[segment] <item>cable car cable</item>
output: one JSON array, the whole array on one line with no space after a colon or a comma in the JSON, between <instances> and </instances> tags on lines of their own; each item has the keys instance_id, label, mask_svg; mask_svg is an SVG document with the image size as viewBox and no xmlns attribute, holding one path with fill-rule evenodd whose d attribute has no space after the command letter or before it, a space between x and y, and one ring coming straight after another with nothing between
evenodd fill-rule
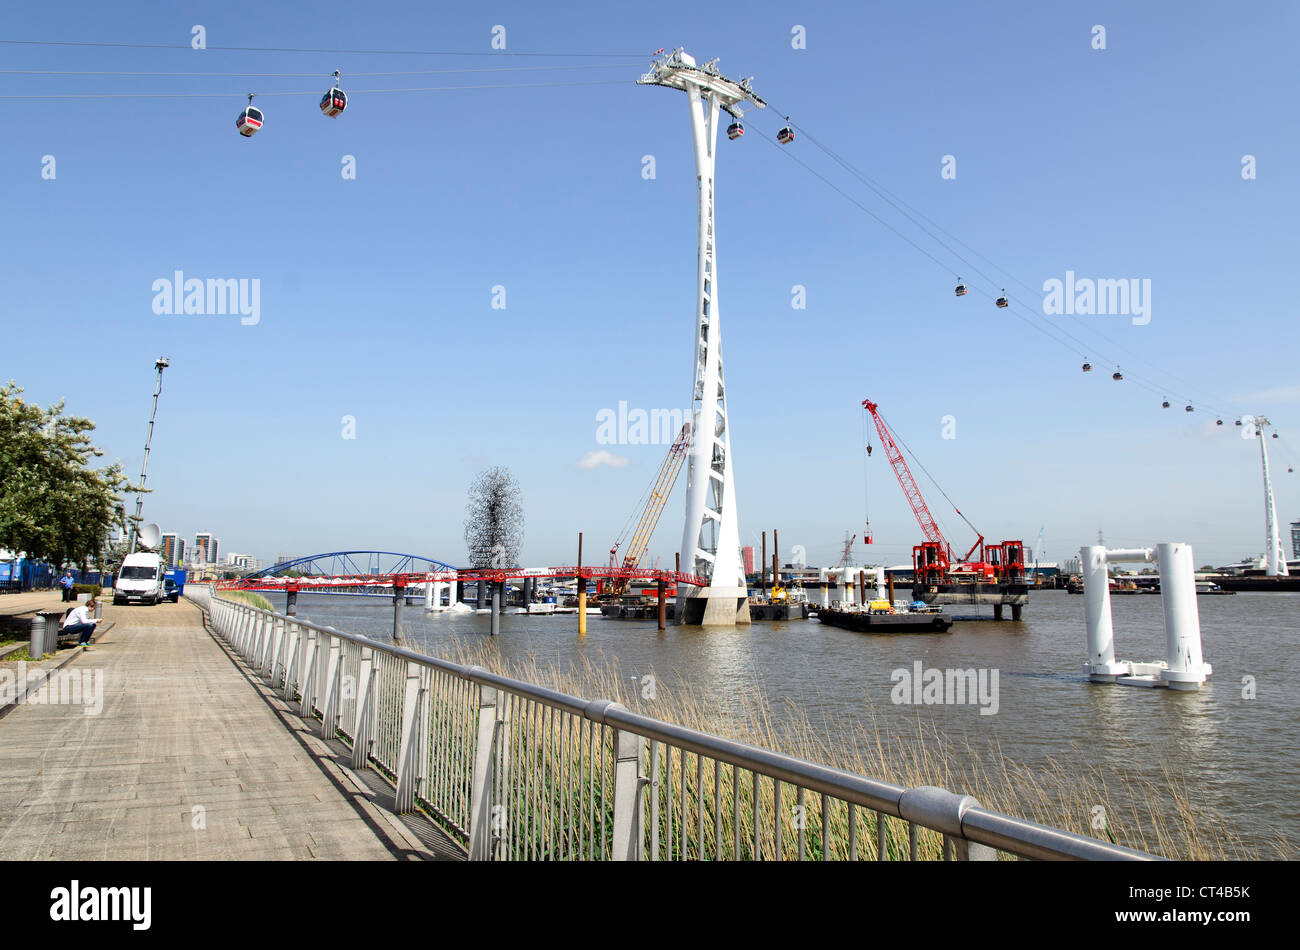
<instances>
[{"instance_id":1,"label":"cable car cable","mask_svg":"<svg viewBox=\"0 0 1300 950\"><path fill-rule=\"evenodd\" d=\"M520 56L543 57L612 58L644 60L644 54L636 53L546 52L503 50L493 50L486 52L444 50L336 49L226 46L207 46L204 51L237 52L265 52L374 55L472 56ZM0 44L34 46L193 50L190 44L156 44L79 41L55 41L0 39Z\"/></svg>"},{"instance_id":2,"label":"cable car cable","mask_svg":"<svg viewBox=\"0 0 1300 950\"><path fill-rule=\"evenodd\" d=\"M376 94L456 91L490 89L515 89L605 85L625 85L625 80L592 80L586 81L468 85L379 89L353 89L349 94ZM104 93L0 95L0 100L80 100L117 99L182 98L237 98L241 93ZM320 96L320 90L304 91L269 91L256 93L259 97L274 96Z\"/></svg>"},{"instance_id":3,"label":"cable car cable","mask_svg":"<svg viewBox=\"0 0 1300 950\"><path fill-rule=\"evenodd\" d=\"M1036 297L1041 292L1030 287L1010 272L985 256L937 223L890 192L787 116L785 120L786 124L799 130L813 145L831 158L919 229L990 282L996 283L992 277L980 269L935 234L916 218L922 218L953 241L961 245L1024 288ZM1096 334L1116 348L1124 350L1140 362L1150 366L1159 374L1166 375L1186 385L1191 385L1186 381L1155 366L1109 337L1096 327L1081 321L1077 315L1065 315L1074 317L1080 328ZM1071 338L1081 343L1078 338L1070 334ZM776 107L769 99L769 105Z\"/></svg>"}]
</instances>

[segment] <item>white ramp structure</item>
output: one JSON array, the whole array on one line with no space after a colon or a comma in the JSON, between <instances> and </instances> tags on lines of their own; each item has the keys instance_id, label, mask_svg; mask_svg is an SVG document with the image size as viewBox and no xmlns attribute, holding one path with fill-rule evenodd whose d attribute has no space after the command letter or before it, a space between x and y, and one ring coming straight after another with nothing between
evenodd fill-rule
<instances>
[{"instance_id":1,"label":"white ramp structure","mask_svg":"<svg viewBox=\"0 0 1300 950\"><path fill-rule=\"evenodd\" d=\"M1206 682L1213 668L1203 660L1192 547L1184 543L1161 543L1152 548L1130 549L1108 549L1102 545L1084 546L1080 551L1083 566L1086 620L1089 657L1082 668L1091 681L1133 686L1168 687L1177 690L1194 690ZM1148 663L1116 660L1112 624L1108 569L1112 562L1154 562L1159 565L1166 637L1166 660Z\"/></svg>"},{"instance_id":2,"label":"white ramp structure","mask_svg":"<svg viewBox=\"0 0 1300 950\"><path fill-rule=\"evenodd\" d=\"M714 196L717 134L720 112L727 112L739 127L742 102L762 109L766 104L749 89L749 79L736 83L718 72L715 60L700 65L680 48L657 60L637 82L685 91L688 95L698 184L698 248L696 329L694 341L693 436L687 471L685 522L681 547L681 571L709 579L707 587L683 587L677 601L676 620L685 624L726 625L750 622L740 543L722 359L715 240Z\"/></svg>"}]
</instances>

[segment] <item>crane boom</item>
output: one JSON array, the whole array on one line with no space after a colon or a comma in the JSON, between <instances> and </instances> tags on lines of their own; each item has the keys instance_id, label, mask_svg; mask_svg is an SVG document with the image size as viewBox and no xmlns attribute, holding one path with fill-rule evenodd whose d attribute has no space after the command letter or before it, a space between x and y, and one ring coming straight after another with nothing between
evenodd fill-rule
<instances>
[{"instance_id":1,"label":"crane boom","mask_svg":"<svg viewBox=\"0 0 1300 950\"><path fill-rule=\"evenodd\" d=\"M626 550L622 564L623 568L635 568L647 551L650 541L688 452L692 425L688 422L684 424L676 439L670 447L649 495L646 505ZM615 579L606 589L606 593L617 597L626 587L627 579ZM617 549L617 543L611 551L612 556Z\"/></svg>"},{"instance_id":2,"label":"crane boom","mask_svg":"<svg viewBox=\"0 0 1300 950\"><path fill-rule=\"evenodd\" d=\"M926 541L939 544L943 550L950 551L950 547L928 507L920 491L919 487L890 431L877 411L878 404L865 399L862 404L871 415L891 465L918 522Z\"/></svg>"}]
</instances>

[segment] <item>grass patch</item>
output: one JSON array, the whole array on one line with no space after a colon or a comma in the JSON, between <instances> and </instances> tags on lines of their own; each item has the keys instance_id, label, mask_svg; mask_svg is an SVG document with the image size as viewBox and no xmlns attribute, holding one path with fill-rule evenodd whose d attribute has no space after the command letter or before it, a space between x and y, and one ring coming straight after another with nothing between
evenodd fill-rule
<instances>
[{"instance_id":1,"label":"grass patch","mask_svg":"<svg viewBox=\"0 0 1300 950\"><path fill-rule=\"evenodd\" d=\"M1072 748L1035 766L1023 764L1004 753L996 740L952 742L918 715L913 731L882 723L864 694L862 717L846 718L835 728L814 727L799 704L789 699L776 704L759 690L729 702L685 684L680 677L656 677L656 698L644 701L639 682L621 672L616 657L583 657L566 668L539 664L534 658L506 661L491 641L460 640L441 651L445 658L582 697L615 699L634 712L902 786L935 785L976 797L986 808L1177 860L1288 858L1293 848L1281 837L1273 839L1273 853L1261 855L1191 791L1182 763L1166 761L1155 770L1081 764ZM658 784L673 794L675 852L681 845L682 823L686 824L686 857L730 857L738 830L741 843L739 858L749 857L754 837L751 775L741 770L738 783L730 767L660 748ZM847 858L851 822L859 858L875 853L876 814L829 799L824 808L819 794L808 790L798 802L794 786L782 784L779 792L783 816L780 851L787 859L797 855L801 836L806 857ZM761 779L759 793L765 825L757 830L765 857L777 854L776 832L772 826L774 790L770 780ZM525 756L549 747L563 748L569 740L541 724L515 739ZM903 859L909 850L907 825L895 819L886 819L887 855ZM941 836L922 828L917 845L922 857L939 857ZM661 856L667 835L666 798L661 800ZM538 800L524 805L546 812L552 804ZM1098 805L1105 811L1105 825L1094 828ZM797 803L803 822L792 820Z\"/></svg>"},{"instance_id":2,"label":"grass patch","mask_svg":"<svg viewBox=\"0 0 1300 950\"><path fill-rule=\"evenodd\" d=\"M274 610L273 606L267 598L255 592L231 590L224 590L217 592L220 598L246 604L255 608L270 611Z\"/></svg>"}]
</instances>

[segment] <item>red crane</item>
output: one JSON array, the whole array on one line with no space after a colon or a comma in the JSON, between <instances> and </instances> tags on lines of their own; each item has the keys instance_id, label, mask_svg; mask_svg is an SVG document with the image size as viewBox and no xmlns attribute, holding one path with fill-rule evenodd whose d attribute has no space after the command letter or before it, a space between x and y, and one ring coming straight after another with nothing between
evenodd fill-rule
<instances>
[{"instance_id":1,"label":"red crane","mask_svg":"<svg viewBox=\"0 0 1300 950\"><path fill-rule=\"evenodd\" d=\"M932 580L947 578L950 568L967 577L975 574L975 579L989 581L998 576L1023 570L1023 546L1021 541L1005 541L1001 544L986 545L984 537L954 504L953 508L977 536L977 540L962 558L954 558L950 544L944 536L929 508L892 433L878 412L878 404L865 399L862 405L871 415L890 463L916 518L925 540L922 544L913 548L916 576L919 581L923 575ZM978 561L969 560L978 548L980 553Z\"/></svg>"}]
</instances>

